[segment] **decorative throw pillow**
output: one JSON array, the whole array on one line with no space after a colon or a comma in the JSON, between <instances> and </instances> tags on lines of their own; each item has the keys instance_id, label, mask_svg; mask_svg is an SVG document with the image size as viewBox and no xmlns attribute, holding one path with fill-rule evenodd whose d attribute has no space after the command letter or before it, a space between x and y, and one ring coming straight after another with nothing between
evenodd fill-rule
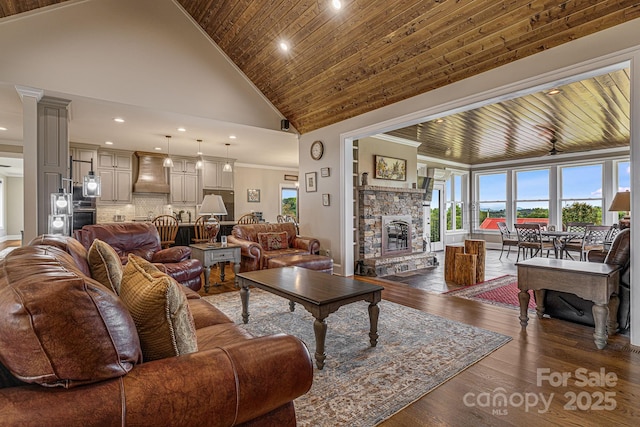
<instances>
[{"instance_id":1,"label":"decorative throw pillow","mask_svg":"<svg viewBox=\"0 0 640 427\"><path fill-rule=\"evenodd\" d=\"M128 258L128 262L124 268L122 281L120 289L120 297L130 312L136 325L141 344L143 355L145 361L154 360L191 353L197 351L197 342L195 326L185 293L180 289L180 285L173 279L160 271L152 264L140 257L130 254Z\"/></svg>"},{"instance_id":2,"label":"decorative throw pillow","mask_svg":"<svg viewBox=\"0 0 640 427\"><path fill-rule=\"evenodd\" d=\"M281 232L258 233L258 243L262 246L264 250L269 251L273 250L286 249L288 248L288 235L286 231Z\"/></svg>"},{"instance_id":3,"label":"decorative throw pillow","mask_svg":"<svg viewBox=\"0 0 640 427\"><path fill-rule=\"evenodd\" d=\"M118 296L120 292L120 288L123 272L122 264L119 256L111 246L103 241L95 239L89 249L87 255L87 259L91 273L92 278L96 280L111 290Z\"/></svg>"}]
</instances>

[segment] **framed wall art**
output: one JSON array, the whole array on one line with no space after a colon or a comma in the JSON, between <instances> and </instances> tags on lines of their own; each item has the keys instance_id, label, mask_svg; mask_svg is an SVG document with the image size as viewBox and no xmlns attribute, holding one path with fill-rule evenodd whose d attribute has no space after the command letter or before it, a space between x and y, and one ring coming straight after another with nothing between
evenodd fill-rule
<instances>
[{"instance_id":1,"label":"framed wall art","mask_svg":"<svg viewBox=\"0 0 640 427\"><path fill-rule=\"evenodd\" d=\"M375 173L374 178L379 179L406 181L406 167L407 161L406 159L402 159L379 155L374 155L374 161Z\"/></svg>"},{"instance_id":2,"label":"framed wall art","mask_svg":"<svg viewBox=\"0 0 640 427\"><path fill-rule=\"evenodd\" d=\"M316 192L317 190L317 172L309 172L305 174L305 184L306 192Z\"/></svg>"},{"instance_id":3,"label":"framed wall art","mask_svg":"<svg viewBox=\"0 0 640 427\"><path fill-rule=\"evenodd\" d=\"M293 175L285 174L284 176L284 180L287 181L298 181L298 177L297 175Z\"/></svg>"},{"instance_id":4,"label":"framed wall art","mask_svg":"<svg viewBox=\"0 0 640 427\"><path fill-rule=\"evenodd\" d=\"M330 194L323 194L322 197L322 202L323 206L330 206Z\"/></svg>"},{"instance_id":5,"label":"framed wall art","mask_svg":"<svg viewBox=\"0 0 640 427\"><path fill-rule=\"evenodd\" d=\"M248 189L247 192L247 202L260 202L260 189Z\"/></svg>"},{"instance_id":6,"label":"framed wall art","mask_svg":"<svg viewBox=\"0 0 640 427\"><path fill-rule=\"evenodd\" d=\"M321 177L329 177L330 175L330 168L328 167L324 167L320 169L321 173Z\"/></svg>"}]
</instances>

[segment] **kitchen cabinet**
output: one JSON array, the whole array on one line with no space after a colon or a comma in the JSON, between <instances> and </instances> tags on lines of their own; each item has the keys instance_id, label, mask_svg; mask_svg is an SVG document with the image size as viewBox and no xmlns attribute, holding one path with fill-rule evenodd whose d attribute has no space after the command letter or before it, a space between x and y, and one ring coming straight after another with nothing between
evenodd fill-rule
<instances>
[{"instance_id":1,"label":"kitchen cabinet","mask_svg":"<svg viewBox=\"0 0 640 427\"><path fill-rule=\"evenodd\" d=\"M196 166L196 160L192 159L187 159L173 158L174 166L171 170L170 175L170 196L171 204L175 204L194 205L198 203L197 197L198 191L198 176Z\"/></svg>"},{"instance_id":2,"label":"kitchen cabinet","mask_svg":"<svg viewBox=\"0 0 640 427\"><path fill-rule=\"evenodd\" d=\"M69 154L73 160L81 160L76 162L72 162L70 166L72 172L71 177L74 186L82 186L84 176L88 175L91 168L91 160L95 161L93 167L97 168L96 160L97 162L97 148L87 147L79 145L70 145L69 150Z\"/></svg>"},{"instance_id":3,"label":"kitchen cabinet","mask_svg":"<svg viewBox=\"0 0 640 427\"><path fill-rule=\"evenodd\" d=\"M106 150L98 152L98 170L97 172L101 179L101 196L98 200L100 204L127 203L131 203L132 199L132 154L128 152L108 151Z\"/></svg>"},{"instance_id":4,"label":"kitchen cabinet","mask_svg":"<svg viewBox=\"0 0 640 427\"><path fill-rule=\"evenodd\" d=\"M203 189L233 189L234 182L233 179L234 172L223 172L223 168L226 162L225 160L220 161L210 160L205 160L202 175L202 185ZM233 168L235 169L233 162L229 161Z\"/></svg>"}]
</instances>

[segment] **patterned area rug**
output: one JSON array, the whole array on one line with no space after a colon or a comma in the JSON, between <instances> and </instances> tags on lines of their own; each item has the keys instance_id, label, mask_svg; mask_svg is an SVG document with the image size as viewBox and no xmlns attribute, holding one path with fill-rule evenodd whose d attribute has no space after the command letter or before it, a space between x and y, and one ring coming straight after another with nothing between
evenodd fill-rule
<instances>
[{"instance_id":1,"label":"patterned area rug","mask_svg":"<svg viewBox=\"0 0 640 427\"><path fill-rule=\"evenodd\" d=\"M344 306L327 318L328 327L325 350L327 356L323 371L315 369L312 389L305 395L295 400L298 426L373 426L384 420L508 342L510 337L442 318L386 301L381 301L378 327L379 339L377 347L371 348L369 342L368 302L360 302ZM236 292L204 297L255 336L279 333L292 334L303 340L313 354L315 347L312 316L299 305L293 313L289 311L288 301L258 289L252 289L250 297L250 323L242 326L240 295Z\"/></svg>"},{"instance_id":2,"label":"patterned area rug","mask_svg":"<svg viewBox=\"0 0 640 427\"><path fill-rule=\"evenodd\" d=\"M518 296L519 290L517 286L517 276L513 275L507 275L459 289L444 293L449 296L455 296L471 300L474 300L498 306L519 310L519 303ZM535 310L536 305L534 299L532 291L529 291L531 297L529 303L529 310Z\"/></svg>"}]
</instances>

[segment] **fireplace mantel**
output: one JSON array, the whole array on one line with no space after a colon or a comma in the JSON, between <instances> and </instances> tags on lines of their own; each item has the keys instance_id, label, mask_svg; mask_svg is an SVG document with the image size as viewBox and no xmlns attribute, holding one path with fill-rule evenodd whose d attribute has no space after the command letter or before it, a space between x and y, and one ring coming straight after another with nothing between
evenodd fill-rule
<instances>
[{"instance_id":1,"label":"fireplace mantel","mask_svg":"<svg viewBox=\"0 0 640 427\"><path fill-rule=\"evenodd\" d=\"M397 187L375 186L370 185L361 186L357 187L357 191L386 192L401 193L424 194L426 190L422 189L414 189Z\"/></svg>"}]
</instances>

